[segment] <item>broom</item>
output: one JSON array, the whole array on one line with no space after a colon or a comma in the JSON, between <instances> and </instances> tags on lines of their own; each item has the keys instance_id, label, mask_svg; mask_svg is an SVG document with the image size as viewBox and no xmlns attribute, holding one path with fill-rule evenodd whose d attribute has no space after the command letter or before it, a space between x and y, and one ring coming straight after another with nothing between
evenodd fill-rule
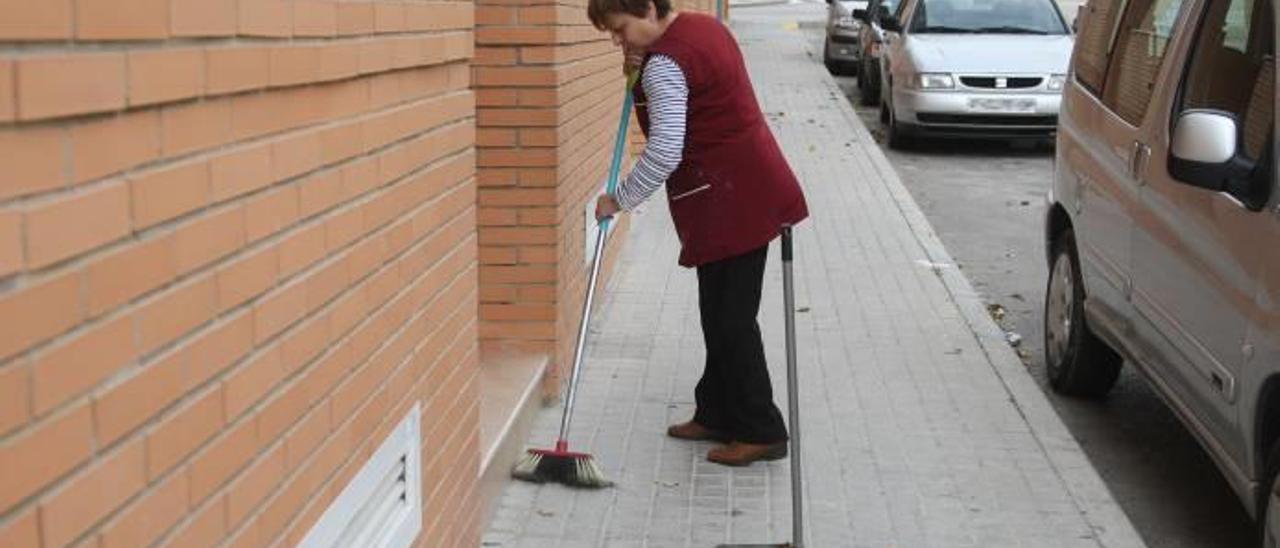
<instances>
[{"instance_id":1,"label":"broom","mask_svg":"<svg viewBox=\"0 0 1280 548\"><path fill-rule=\"evenodd\" d=\"M604 475L590 454L568 451L568 433L584 351L586 336L605 244L612 217L599 220L599 228L580 326L577 337L572 371L558 437L553 449L529 449L521 460L515 465L512 474L516 479L537 483L556 482L573 487L600 488L614 485ZM617 185L633 101L631 91L638 78L638 72L631 72L627 78L626 91L605 192L612 194Z\"/></svg>"}]
</instances>

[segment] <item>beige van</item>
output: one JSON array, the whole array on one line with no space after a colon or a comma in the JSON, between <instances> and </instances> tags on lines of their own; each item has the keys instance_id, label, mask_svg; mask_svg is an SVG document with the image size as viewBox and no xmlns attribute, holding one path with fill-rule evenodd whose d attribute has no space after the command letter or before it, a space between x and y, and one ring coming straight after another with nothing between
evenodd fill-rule
<instances>
[{"instance_id":1,"label":"beige van","mask_svg":"<svg viewBox=\"0 0 1280 548\"><path fill-rule=\"evenodd\" d=\"M1276 0L1091 0L1080 15L1079 30L1060 110L1055 177L1046 216L1046 243L1050 270L1045 303L1045 349L1050 384L1061 393L1097 397L1111 389L1123 361L1132 364L1144 375L1201 442L1259 524L1263 546L1280 546L1280 499L1277 472L1280 467L1280 196L1274 166Z\"/></svg>"}]
</instances>

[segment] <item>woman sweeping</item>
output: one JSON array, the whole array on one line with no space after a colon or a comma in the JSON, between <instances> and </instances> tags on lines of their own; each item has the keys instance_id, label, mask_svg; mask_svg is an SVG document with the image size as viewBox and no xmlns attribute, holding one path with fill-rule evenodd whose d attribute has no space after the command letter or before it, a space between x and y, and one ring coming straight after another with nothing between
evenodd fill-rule
<instances>
[{"instance_id":1,"label":"woman sweeping","mask_svg":"<svg viewBox=\"0 0 1280 548\"><path fill-rule=\"evenodd\" d=\"M769 244L784 226L797 224L808 215L803 192L762 116L737 41L717 19L698 13L677 13L668 0L589 0L588 17L597 28L611 32L614 43L625 48L628 70L641 68L640 85L633 90L637 117L648 141L634 169L612 194L599 197L595 213L599 220L636 207L664 185L681 246L679 265L697 268L701 325L706 349L705 370L695 390L696 410L691 421L670 426L668 436L689 440L713 440L725 443L706 454L710 461L733 466L786 457L788 433L774 400L757 317Z\"/></svg>"}]
</instances>

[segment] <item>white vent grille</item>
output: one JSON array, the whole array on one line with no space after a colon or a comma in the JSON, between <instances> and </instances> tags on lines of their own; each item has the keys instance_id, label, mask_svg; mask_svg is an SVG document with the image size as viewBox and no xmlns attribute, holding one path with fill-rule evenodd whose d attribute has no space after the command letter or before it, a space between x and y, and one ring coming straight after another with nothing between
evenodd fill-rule
<instances>
[{"instance_id":1,"label":"white vent grille","mask_svg":"<svg viewBox=\"0 0 1280 548\"><path fill-rule=\"evenodd\" d=\"M419 426L420 405L416 405L391 433L361 470L344 489L302 541L301 546L307 548L353 547L368 548L401 548L410 546L420 532L422 522L421 481L421 464Z\"/></svg>"}]
</instances>

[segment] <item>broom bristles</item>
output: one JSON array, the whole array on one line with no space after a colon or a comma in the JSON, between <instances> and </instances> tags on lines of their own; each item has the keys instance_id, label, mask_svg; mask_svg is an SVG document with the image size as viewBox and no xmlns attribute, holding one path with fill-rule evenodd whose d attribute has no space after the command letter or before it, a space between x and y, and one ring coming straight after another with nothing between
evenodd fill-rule
<instances>
[{"instance_id":1,"label":"broom bristles","mask_svg":"<svg viewBox=\"0 0 1280 548\"><path fill-rule=\"evenodd\" d=\"M608 480L590 455L580 454L560 454L530 450L513 468L512 475L517 479L540 484L550 482L560 483L570 487L591 488L600 488L612 486L612 482Z\"/></svg>"}]
</instances>

